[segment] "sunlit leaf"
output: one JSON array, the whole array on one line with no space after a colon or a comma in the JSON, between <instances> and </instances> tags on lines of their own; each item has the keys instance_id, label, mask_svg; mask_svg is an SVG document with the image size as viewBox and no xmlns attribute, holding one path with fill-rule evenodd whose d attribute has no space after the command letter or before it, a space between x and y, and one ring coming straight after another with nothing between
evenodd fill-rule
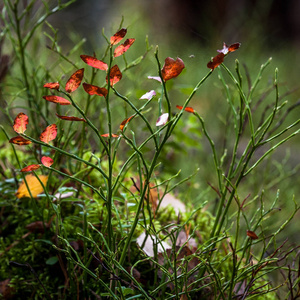
<instances>
[{"instance_id":1,"label":"sunlit leaf","mask_svg":"<svg viewBox=\"0 0 300 300\"><path fill-rule=\"evenodd\" d=\"M101 88L97 86L85 83L83 83L83 87L86 92L90 95L95 95L102 96L106 97L108 92L106 88Z\"/></svg>"},{"instance_id":2,"label":"sunlit leaf","mask_svg":"<svg viewBox=\"0 0 300 300\"><path fill-rule=\"evenodd\" d=\"M167 113L165 113L160 116L159 117L156 123L156 126L162 126L166 124L168 120L169 116L169 114Z\"/></svg>"},{"instance_id":3,"label":"sunlit leaf","mask_svg":"<svg viewBox=\"0 0 300 300\"><path fill-rule=\"evenodd\" d=\"M54 89L59 90L60 85L59 84L58 82L53 82L51 83L46 83L42 86L45 88Z\"/></svg>"},{"instance_id":4,"label":"sunlit leaf","mask_svg":"<svg viewBox=\"0 0 300 300\"><path fill-rule=\"evenodd\" d=\"M161 83L162 83L162 81L160 77L158 76L148 76L148 79L152 79L157 81Z\"/></svg>"},{"instance_id":5,"label":"sunlit leaf","mask_svg":"<svg viewBox=\"0 0 300 300\"><path fill-rule=\"evenodd\" d=\"M105 137L109 137L110 136L109 133L105 133L107 134L103 134L100 136ZM120 136L116 134L111 134L111 138L112 137L116 138Z\"/></svg>"},{"instance_id":6,"label":"sunlit leaf","mask_svg":"<svg viewBox=\"0 0 300 300\"><path fill-rule=\"evenodd\" d=\"M225 55L224 53L219 53L218 55L214 57L211 61L208 62L207 67L213 70L221 64L223 63Z\"/></svg>"},{"instance_id":7,"label":"sunlit leaf","mask_svg":"<svg viewBox=\"0 0 300 300\"><path fill-rule=\"evenodd\" d=\"M97 59L94 57L86 55L80 55L81 59L88 65L101 70L105 70L105 72L108 68L108 65L102 61Z\"/></svg>"},{"instance_id":8,"label":"sunlit leaf","mask_svg":"<svg viewBox=\"0 0 300 300\"><path fill-rule=\"evenodd\" d=\"M43 187L39 181L34 175L30 174L25 177L25 178L32 196L32 197L36 198L38 195L44 191ZM16 194L16 197L20 199L20 198L25 197L30 197L30 195L26 185L24 181L23 180L19 187ZM44 175L39 175L38 177L45 187L46 183L47 185L48 176Z\"/></svg>"},{"instance_id":9,"label":"sunlit leaf","mask_svg":"<svg viewBox=\"0 0 300 300\"><path fill-rule=\"evenodd\" d=\"M122 123L120 125L120 130L122 130L123 132L124 126L135 116L130 116L130 117L122 121Z\"/></svg>"},{"instance_id":10,"label":"sunlit leaf","mask_svg":"<svg viewBox=\"0 0 300 300\"><path fill-rule=\"evenodd\" d=\"M57 96L53 95L48 95L50 96L43 96L44 99L50 102L56 103L62 105L70 105L71 103L70 101L62 97Z\"/></svg>"},{"instance_id":11,"label":"sunlit leaf","mask_svg":"<svg viewBox=\"0 0 300 300\"><path fill-rule=\"evenodd\" d=\"M127 32L127 29L125 28L123 28L120 30L111 37L110 40L111 45L115 45L119 43L125 36Z\"/></svg>"},{"instance_id":12,"label":"sunlit leaf","mask_svg":"<svg viewBox=\"0 0 300 300\"><path fill-rule=\"evenodd\" d=\"M40 140L45 143L48 143L56 138L57 134L57 128L56 124L51 124L42 132L40 136Z\"/></svg>"},{"instance_id":13,"label":"sunlit leaf","mask_svg":"<svg viewBox=\"0 0 300 300\"><path fill-rule=\"evenodd\" d=\"M30 165L21 169L20 171L23 172L30 172L36 170L40 168L40 165L38 164L34 164Z\"/></svg>"},{"instance_id":14,"label":"sunlit leaf","mask_svg":"<svg viewBox=\"0 0 300 300\"><path fill-rule=\"evenodd\" d=\"M166 81L178 76L182 71L185 67L184 62L179 58L177 58L175 62L174 58L168 57L165 59L165 63L161 71L163 80Z\"/></svg>"},{"instance_id":15,"label":"sunlit leaf","mask_svg":"<svg viewBox=\"0 0 300 300\"><path fill-rule=\"evenodd\" d=\"M87 121L83 118L76 117L72 116L66 116L58 115L56 112L56 116L61 119L63 120L72 121L81 121L85 122Z\"/></svg>"},{"instance_id":16,"label":"sunlit leaf","mask_svg":"<svg viewBox=\"0 0 300 300\"><path fill-rule=\"evenodd\" d=\"M45 156L44 155L41 159L42 164L47 167L50 167L53 163L54 162L52 158Z\"/></svg>"},{"instance_id":17,"label":"sunlit leaf","mask_svg":"<svg viewBox=\"0 0 300 300\"><path fill-rule=\"evenodd\" d=\"M116 48L114 52L114 57L117 57L125 53L131 46L134 43L135 39L133 38L129 39L128 39L122 44L117 47Z\"/></svg>"},{"instance_id":18,"label":"sunlit leaf","mask_svg":"<svg viewBox=\"0 0 300 300\"><path fill-rule=\"evenodd\" d=\"M193 113L195 112L193 108L191 107L187 107L184 109L186 112ZM183 106L176 105L176 109L177 108L181 110L183 107Z\"/></svg>"},{"instance_id":19,"label":"sunlit leaf","mask_svg":"<svg viewBox=\"0 0 300 300\"><path fill-rule=\"evenodd\" d=\"M22 112L18 114L15 119L14 122L13 128L15 132L20 133L24 133L26 129L28 122L28 116Z\"/></svg>"},{"instance_id":20,"label":"sunlit leaf","mask_svg":"<svg viewBox=\"0 0 300 300\"><path fill-rule=\"evenodd\" d=\"M83 78L84 72L84 68L78 70L74 73L73 73L69 79L66 84L65 89L68 93L74 92L80 85Z\"/></svg>"},{"instance_id":21,"label":"sunlit leaf","mask_svg":"<svg viewBox=\"0 0 300 300\"><path fill-rule=\"evenodd\" d=\"M259 239L258 238L258 237L255 232L248 230L247 231L247 236L249 237L253 240Z\"/></svg>"},{"instance_id":22,"label":"sunlit leaf","mask_svg":"<svg viewBox=\"0 0 300 300\"><path fill-rule=\"evenodd\" d=\"M110 83L112 87L115 83L116 83L120 81L122 78L122 74L118 66L116 65L115 65L111 68L109 76L110 78ZM106 81L108 84L108 77L106 77Z\"/></svg>"},{"instance_id":23,"label":"sunlit leaf","mask_svg":"<svg viewBox=\"0 0 300 300\"><path fill-rule=\"evenodd\" d=\"M143 95L138 99L143 100L141 99L151 100L155 95L156 97L156 92L153 90L150 91Z\"/></svg>"},{"instance_id":24,"label":"sunlit leaf","mask_svg":"<svg viewBox=\"0 0 300 300\"><path fill-rule=\"evenodd\" d=\"M24 138L20 136L16 136L18 137L14 137L9 140L9 144L10 143L18 145L28 145L32 143L31 141Z\"/></svg>"}]
</instances>

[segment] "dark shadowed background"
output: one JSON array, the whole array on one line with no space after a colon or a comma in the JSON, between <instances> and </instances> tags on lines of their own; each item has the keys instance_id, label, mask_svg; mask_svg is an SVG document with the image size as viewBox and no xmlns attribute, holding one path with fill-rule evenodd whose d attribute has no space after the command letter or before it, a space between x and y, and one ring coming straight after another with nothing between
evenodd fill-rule
<instances>
[{"instance_id":1,"label":"dark shadowed background","mask_svg":"<svg viewBox=\"0 0 300 300\"><path fill-rule=\"evenodd\" d=\"M147 26L150 35L156 40L161 42L175 36L179 39L183 37L205 46L220 40L231 42L238 40L242 42L247 40L264 47L277 48L299 45L300 39L300 2L296 0L266 0L262 1L254 0L230 0L226 1L220 0L211 1L175 0L99 0L79 0L66 10L54 16L55 26L68 36L68 29L73 29L81 35L89 38L92 37L104 27L108 28L116 26L115 22L120 22L121 16L125 17L125 25Z\"/></svg>"}]
</instances>

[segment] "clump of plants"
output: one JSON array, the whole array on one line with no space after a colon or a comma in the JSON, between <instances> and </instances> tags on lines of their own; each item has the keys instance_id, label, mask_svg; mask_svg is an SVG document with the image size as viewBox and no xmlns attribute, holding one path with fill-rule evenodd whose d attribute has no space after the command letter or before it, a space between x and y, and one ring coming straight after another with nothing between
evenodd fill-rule
<instances>
[{"instance_id":1,"label":"clump of plants","mask_svg":"<svg viewBox=\"0 0 300 300\"><path fill-rule=\"evenodd\" d=\"M1 293L4 298L18 297L71 299L76 298L125 299L274 299L275 295L295 300L299 294L299 267L297 263L297 246L281 240L280 235L293 218L299 208L295 200L293 213L276 228L265 227L268 219L276 218L279 190L271 203L265 203L264 193L242 197L245 187L243 183L268 160L273 151L299 133L299 120L290 120L286 102L279 96L278 73L276 68L272 84L273 102L258 110L263 100L254 101L255 91L270 60L261 67L256 79L246 92L238 59L232 72L224 63L226 56L240 48L240 43L226 45L207 63L208 73L199 81L186 98L169 99L170 88L176 92L176 81L186 67L182 59L167 57L162 65L157 46L153 52L146 39L145 54L129 62L126 55L134 49L135 38L127 38L127 29L121 24L119 29L108 37L103 31L106 48L103 55L82 52L78 59L65 56L58 46L54 28L48 24L54 36L47 34L53 43L51 49L61 59L54 66L67 62L72 71L62 77L52 70L40 67L44 76L30 76L28 43L37 27L32 27L23 40L20 19L31 14L29 5L20 13L20 4L5 0L2 17L12 44L17 66L22 70L20 89L7 87L11 100L6 103L2 113L11 121L13 131L5 125L1 128L7 140L0 153L8 153L9 160L2 163L1 200ZM183 191L199 170L192 170L187 178L180 178L180 170L173 174L163 172L162 162L168 154L165 149L189 114L205 138L196 142L210 145L208 159L212 159L214 183L207 183L215 194L214 199L202 199L198 206L180 201L184 193L174 194L181 187ZM216 72L223 87L228 107L227 118L231 120L226 151L220 152L206 125L206 120L189 103L208 80L212 80ZM149 55L154 55L157 73L149 77L149 89L139 96L127 91L131 72L137 72ZM207 204L216 200L216 210L210 211ZM10 25L6 19L14 16L16 21ZM58 2L59 10L67 6ZM44 20L51 10L44 4L47 9Z\"/></svg>"}]
</instances>

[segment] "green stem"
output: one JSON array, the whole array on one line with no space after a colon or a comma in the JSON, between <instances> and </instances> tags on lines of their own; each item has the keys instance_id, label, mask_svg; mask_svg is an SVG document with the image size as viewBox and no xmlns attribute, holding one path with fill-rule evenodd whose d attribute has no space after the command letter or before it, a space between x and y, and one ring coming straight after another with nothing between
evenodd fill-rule
<instances>
[{"instance_id":1,"label":"green stem","mask_svg":"<svg viewBox=\"0 0 300 300\"><path fill-rule=\"evenodd\" d=\"M21 136L31 141L36 144L38 144L42 146L44 146L59 152L60 153L68 156L85 164L88 165L97 170L103 175L103 177L107 179L107 176L101 168L88 161L85 160L79 157L78 156L65 151L59 148L46 143L40 141L28 136L25 134L21 134Z\"/></svg>"},{"instance_id":2,"label":"green stem","mask_svg":"<svg viewBox=\"0 0 300 300\"><path fill-rule=\"evenodd\" d=\"M26 89L27 98L28 98L27 102L30 109L30 114L32 122L33 121L35 129L37 130L39 128L37 124L37 119L36 119L32 105L33 101L33 96L30 91L31 90L28 79L27 74L28 72L25 57L25 44L23 44L23 37L22 39L20 20L18 16L18 3L16 2L13 7L12 9L14 14L16 27L16 31L19 50L20 56L20 65L25 87Z\"/></svg>"},{"instance_id":3,"label":"green stem","mask_svg":"<svg viewBox=\"0 0 300 300\"><path fill-rule=\"evenodd\" d=\"M107 227L108 231L108 241L109 249L114 252L113 239L112 217L113 199L113 186L112 177L113 173L112 148L112 141L111 137L112 131L111 117L110 102L109 104L110 98L109 99L111 87L110 76L113 58L113 49L111 44L110 51L110 57L108 71L107 75L108 91L106 98L105 97L106 103L107 119L109 135L108 142L108 147L106 151L108 158L108 167L107 190L107 212L108 214L107 219L108 223Z\"/></svg>"},{"instance_id":4,"label":"green stem","mask_svg":"<svg viewBox=\"0 0 300 300\"><path fill-rule=\"evenodd\" d=\"M215 146L213 141L210 137L206 129L206 127L203 118L196 112L193 114L197 117L200 122L204 133L211 146L212 152L213 152L213 156L215 167L217 173L219 189L221 192L222 187L221 176L221 171L216 152Z\"/></svg>"}]
</instances>

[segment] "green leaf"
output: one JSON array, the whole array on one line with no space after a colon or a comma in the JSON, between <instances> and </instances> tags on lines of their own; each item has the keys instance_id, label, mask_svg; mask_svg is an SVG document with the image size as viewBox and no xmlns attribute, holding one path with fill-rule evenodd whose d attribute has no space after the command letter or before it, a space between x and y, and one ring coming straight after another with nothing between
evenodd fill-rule
<instances>
[{"instance_id":1,"label":"green leaf","mask_svg":"<svg viewBox=\"0 0 300 300\"><path fill-rule=\"evenodd\" d=\"M48 244L52 246L54 244L49 240L41 239L37 239L34 241L38 242L36 241L41 242L43 242Z\"/></svg>"},{"instance_id":2,"label":"green leaf","mask_svg":"<svg viewBox=\"0 0 300 300\"><path fill-rule=\"evenodd\" d=\"M57 263L58 261L58 257L56 256L52 256L54 257L50 257L46 262L47 265L53 265Z\"/></svg>"}]
</instances>

